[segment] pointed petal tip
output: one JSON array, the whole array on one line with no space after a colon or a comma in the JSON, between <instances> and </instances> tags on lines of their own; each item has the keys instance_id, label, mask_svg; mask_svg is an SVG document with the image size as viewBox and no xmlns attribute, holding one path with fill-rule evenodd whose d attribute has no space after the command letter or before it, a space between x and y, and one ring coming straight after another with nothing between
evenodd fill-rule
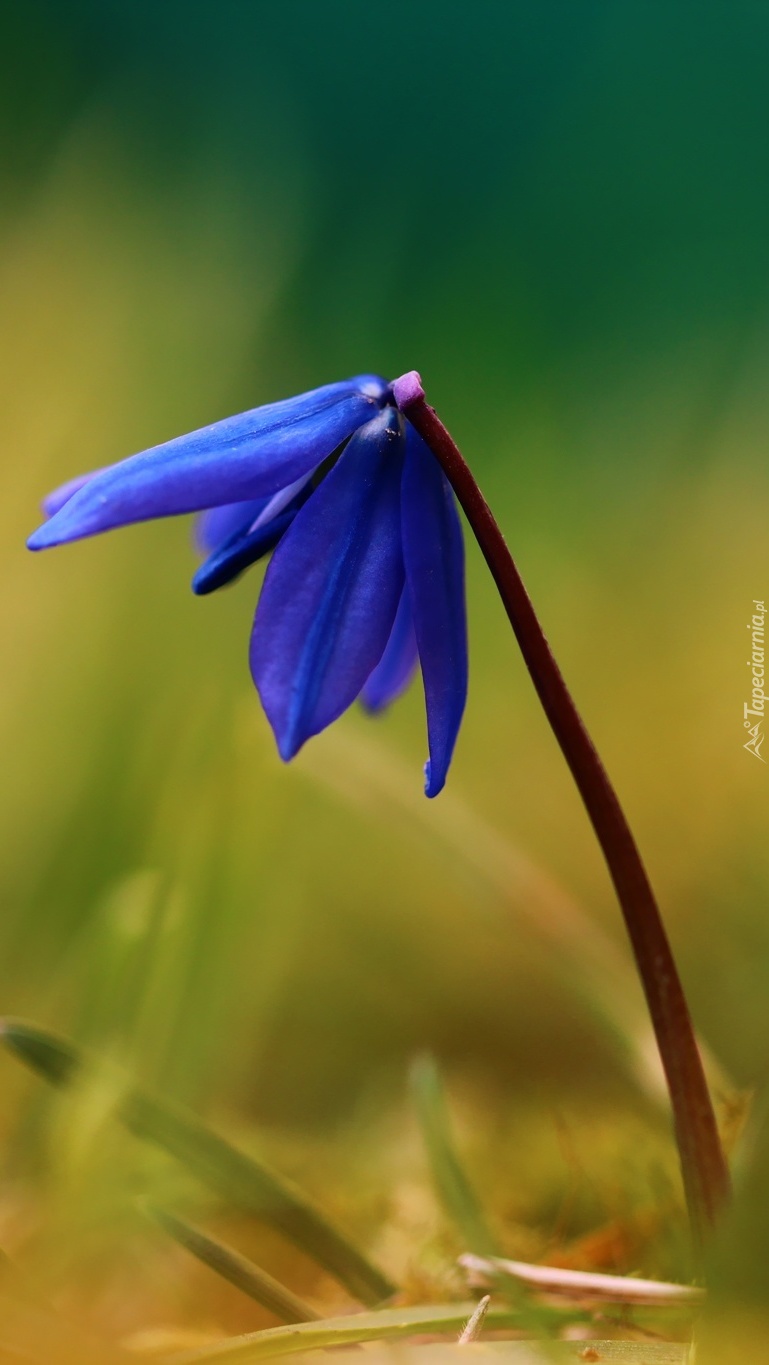
<instances>
[{"instance_id":1,"label":"pointed petal tip","mask_svg":"<svg viewBox=\"0 0 769 1365\"><path fill-rule=\"evenodd\" d=\"M290 763L296 756L302 747L307 737L307 736L298 737L292 734L280 736L276 734L275 737L280 758L286 764Z\"/></svg>"},{"instance_id":2,"label":"pointed petal tip","mask_svg":"<svg viewBox=\"0 0 769 1365\"><path fill-rule=\"evenodd\" d=\"M253 663L251 659L251 669L253 682L265 713L266 718L272 732L280 759L286 764L290 763L297 754L309 737L307 734L298 734L296 726L289 726L282 729L276 725L273 719L268 712L262 691L254 675Z\"/></svg>"},{"instance_id":3,"label":"pointed petal tip","mask_svg":"<svg viewBox=\"0 0 769 1365\"><path fill-rule=\"evenodd\" d=\"M39 551L47 548L56 543L55 537L53 540L48 532L48 524L46 523L35 530L27 539L26 544L28 549L32 551Z\"/></svg>"},{"instance_id":4,"label":"pointed petal tip","mask_svg":"<svg viewBox=\"0 0 769 1365\"><path fill-rule=\"evenodd\" d=\"M204 565L194 574L191 583L191 588L194 595L199 596L203 596L211 594L216 589L217 584L211 581L209 574L205 571L208 566Z\"/></svg>"},{"instance_id":5,"label":"pointed petal tip","mask_svg":"<svg viewBox=\"0 0 769 1365\"><path fill-rule=\"evenodd\" d=\"M385 700L374 700L367 696L365 688L360 695L359 700L362 707L366 714L372 718L380 715L388 708L388 702Z\"/></svg>"},{"instance_id":6,"label":"pointed petal tip","mask_svg":"<svg viewBox=\"0 0 769 1365\"><path fill-rule=\"evenodd\" d=\"M424 766L425 785L424 790L425 796L431 799L439 795L445 786L446 774L440 772L433 775L433 765L430 760L427 760Z\"/></svg>"}]
</instances>

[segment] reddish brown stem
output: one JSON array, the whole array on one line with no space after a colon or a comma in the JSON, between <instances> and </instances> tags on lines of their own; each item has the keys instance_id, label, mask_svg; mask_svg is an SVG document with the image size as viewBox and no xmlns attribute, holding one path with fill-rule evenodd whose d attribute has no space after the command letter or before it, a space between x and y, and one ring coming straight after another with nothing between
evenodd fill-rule
<instances>
[{"instance_id":1,"label":"reddish brown stem","mask_svg":"<svg viewBox=\"0 0 769 1365\"><path fill-rule=\"evenodd\" d=\"M695 1243L701 1247L730 1193L729 1175L688 1007L660 912L639 852L619 800L561 674L517 568L494 517L456 444L424 397L418 375L414 371L393 384L396 402L439 460L468 519L494 579L538 695L580 793L606 861L622 911L648 1005L669 1091L687 1204Z\"/></svg>"}]
</instances>

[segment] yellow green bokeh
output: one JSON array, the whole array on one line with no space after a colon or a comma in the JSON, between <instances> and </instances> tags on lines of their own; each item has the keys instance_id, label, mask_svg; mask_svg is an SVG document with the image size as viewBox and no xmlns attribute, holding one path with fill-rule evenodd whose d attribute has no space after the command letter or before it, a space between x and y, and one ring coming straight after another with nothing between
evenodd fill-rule
<instances>
[{"instance_id":1,"label":"yellow green bokeh","mask_svg":"<svg viewBox=\"0 0 769 1365\"><path fill-rule=\"evenodd\" d=\"M618 911L586 818L539 708L479 552L468 544L472 679L468 710L446 792L431 804L420 795L426 736L418 687L378 722L352 712L284 768L248 677L247 641L262 570L204 601L188 591L195 563L188 520L143 526L32 558L23 546L44 492L65 479L227 414L364 370L393 375L416 366L501 521L573 692L625 803L658 892L730 1135L767 1076L769 767L742 748L751 603L768 598L769 420L765 161L767 18L759 6L543 5L261 5L33 0L4 14L0 231L1 354L0 679L0 1010L56 1028L260 1150L299 1179L405 1282L413 1303L456 1292L455 1241L431 1193L406 1087L409 1064L425 1048L440 1058L467 1163L510 1255L557 1258L603 1227L594 1268L683 1277L689 1270L668 1118ZM20 1258L72 1320L116 1344L144 1331L243 1332L272 1320L189 1266L136 1212L136 1193L176 1191L176 1175L111 1128L109 1085L57 1100L1 1056L4 1194L0 1193L0 1245ZM745 1207L716 1261L724 1309L755 1318L769 1301L749 1272L767 1246L766 1222ZM235 1232L277 1276L337 1314L345 1307L281 1246L245 1225ZM759 1120L751 1188L764 1188ZM62 1361L81 1348L56 1340Z\"/></svg>"}]
</instances>

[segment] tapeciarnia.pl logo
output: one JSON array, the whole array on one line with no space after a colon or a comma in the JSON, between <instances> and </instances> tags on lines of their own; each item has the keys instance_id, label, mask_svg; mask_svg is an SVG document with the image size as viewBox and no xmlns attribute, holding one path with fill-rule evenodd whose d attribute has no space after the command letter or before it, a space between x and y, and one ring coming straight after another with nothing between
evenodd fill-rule
<instances>
[{"instance_id":1,"label":"tapeciarnia.pl logo","mask_svg":"<svg viewBox=\"0 0 769 1365\"><path fill-rule=\"evenodd\" d=\"M751 701L743 703L743 722L749 736L743 747L762 762L766 762L761 753L761 749L765 736L762 730L765 713L766 694L764 690L765 674L765 630L764 625L766 613L764 601L753 599L754 610L747 628L751 633L751 658L746 662L751 671Z\"/></svg>"}]
</instances>

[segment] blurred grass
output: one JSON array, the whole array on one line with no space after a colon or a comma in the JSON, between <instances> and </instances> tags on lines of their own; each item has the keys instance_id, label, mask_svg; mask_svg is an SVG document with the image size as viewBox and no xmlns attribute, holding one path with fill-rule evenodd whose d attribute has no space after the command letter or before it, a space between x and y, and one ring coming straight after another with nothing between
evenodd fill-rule
<instances>
[{"instance_id":1,"label":"blurred grass","mask_svg":"<svg viewBox=\"0 0 769 1365\"><path fill-rule=\"evenodd\" d=\"M187 591L194 564L187 523L148 525L34 559L22 547L43 493L64 478L238 409L366 368L393 374L417 364L504 526L576 698L623 796L661 898L700 1030L729 1080L723 1097L741 1122L748 1088L765 1084L769 948L766 772L741 749L745 625L752 599L768 595L763 543L769 502L765 231L769 199L758 178L766 21L752 6L706 7L695 36L681 11L496 12L412 12L400 55L381 49L381 18L337 1L292 29L285 14L188 6L100 8L84 2L7 13L0 248L3 493L0 503L0 628L5 642L1 697L0 1005L58 1029L247 1142L256 1125L272 1157L383 1256L412 1302L463 1294L452 1260L463 1248L436 1205L404 1089L412 1054L429 1047L445 1072L469 1176L511 1255L672 1276L686 1273L677 1176L663 1107L651 1100L640 1003L607 878L474 546L468 546L472 663L470 704L447 794L418 811L426 739L418 688L378 723L352 713L284 770L247 677L246 644L260 573L202 603ZM29 1267L42 1296L116 1343L152 1323L246 1332L270 1323L228 1287L213 1292L134 1213L135 1194L176 1195L170 1172L104 1129L101 1113L72 1113L4 1064L0 1125L5 1151L0 1241ZM322 1310L345 1311L332 1288L247 1228L246 1251ZM735 1238L723 1284L741 1284L764 1236L763 1220Z\"/></svg>"}]
</instances>

